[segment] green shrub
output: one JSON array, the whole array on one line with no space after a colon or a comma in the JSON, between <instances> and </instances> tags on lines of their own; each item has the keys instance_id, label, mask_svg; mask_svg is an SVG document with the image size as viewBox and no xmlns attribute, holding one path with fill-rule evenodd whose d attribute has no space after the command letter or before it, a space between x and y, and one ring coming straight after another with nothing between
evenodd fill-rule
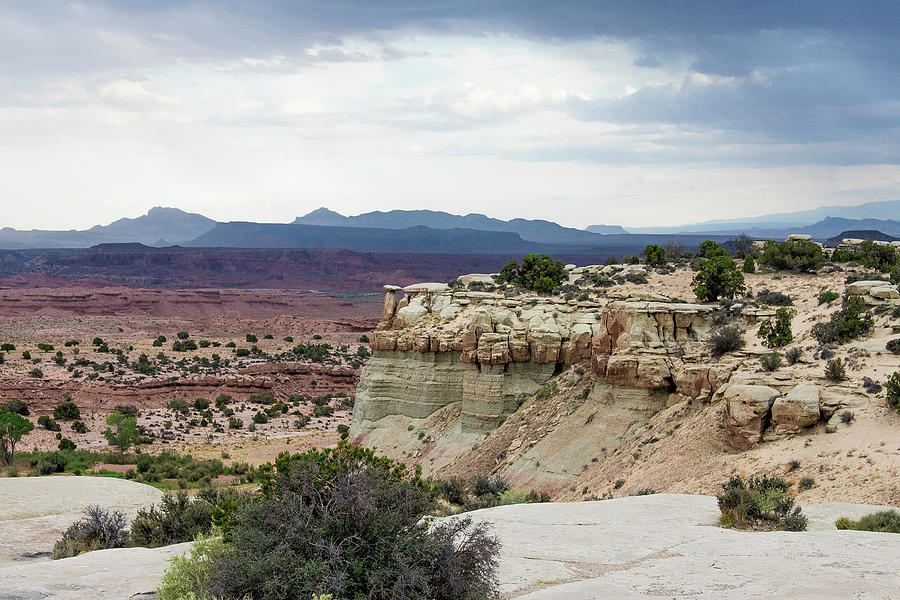
<instances>
[{"instance_id":1,"label":"green shrub","mask_svg":"<svg viewBox=\"0 0 900 600\"><path fill-rule=\"evenodd\" d=\"M896 338L898 339L893 339L888 341L885 348L893 354L900 354L900 338Z\"/></svg>"},{"instance_id":2,"label":"green shrub","mask_svg":"<svg viewBox=\"0 0 900 600\"><path fill-rule=\"evenodd\" d=\"M229 538L231 543L224 557L213 560L205 592L215 597L242 598L248 595L257 600L288 598L308 599L315 594L333 594L339 598L461 600L492 598L497 592L498 541L489 535L489 525L462 518L435 523L424 518L433 507L428 487L419 477L392 461L376 457L371 451L341 442L337 448L289 456L284 453L276 461L278 478L263 487L264 498L237 511Z\"/></svg>"},{"instance_id":3,"label":"green shrub","mask_svg":"<svg viewBox=\"0 0 900 600\"><path fill-rule=\"evenodd\" d=\"M810 489L815 486L815 479L810 476L803 476L800 480L798 486L801 491L805 491Z\"/></svg>"},{"instance_id":4,"label":"green shrub","mask_svg":"<svg viewBox=\"0 0 900 600\"><path fill-rule=\"evenodd\" d=\"M846 371L843 363L838 357L827 361L826 365L825 374L826 378L832 381L838 382L846 379Z\"/></svg>"},{"instance_id":5,"label":"green shrub","mask_svg":"<svg viewBox=\"0 0 900 600\"><path fill-rule=\"evenodd\" d=\"M54 418L58 420L75 420L80 419L80 410L74 402L70 401L65 401L54 407L53 414Z\"/></svg>"},{"instance_id":6,"label":"green shrub","mask_svg":"<svg viewBox=\"0 0 900 600\"><path fill-rule=\"evenodd\" d=\"M76 444L72 441L66 437L62 437L58 444L58 450L76 450Z\"/></svg>"},{"instance_id":7,"label":"green shrub","mask_svg":"<svg viewBox=\"0 0 900 600\"><path fill-rule=\"evenodd\" d=\"M744 346L745 342L743 338L744 330L739 326L734 324L732 325L727 325L716 330L711 334L707 344L711 354L716 357L738 350Z\"/></svg>"},{"instance_id":8,"label":"green shrub","mask_svg":"<svg viewBox=\"0 0 900 600\"><path fill-rule=\"evenodd\" d=\"M37 424L42 427L51 431L60 431L60 427L58 423L52 418L46 415L42 415L38 417Z\"/></svg>"},{"instance_id":9,"label":"green shrub","mask_svg":"<svg viewBox=\"0 0 900 600\"><path fill-rule=\"evenodd\" d=\"M90 506L84 510L84 516L65 530L61 539L55 542L52 553L52 559L58 559L72 557L86 552L103 549L127 547L128 543L128 537L125 529L126 519L124 514L118 511L110 512L97 506Z\"/></svg>"},{"instance_id":10,"label":"green shrub","mask_svg":"<svg viewBox=\"0 0 900 600\"><path fill-rule=\"evenodd\" d=\"M434 486L437 497L443 499L450 504L460 506L465 505L468 501L468 496L465 483L461 478L453 477L452 478L438 481Z\"/></svg>"},{"instance_id":11,"label":"green shrub","mask_svg":"<svg viewBox=\"0 0 900 600\"><path fill-rule=\"evenodd\" d=\"M822 291L818 296L818 305L829 303L833 301L838 299L841 295L836 292L832 291Z\"/></svg>"},{"instance_id":12,"label":"green shrub","mask_svg":"<svg viewBox=\"0 0 900 600\"><path fill-rule=\"evenodd\" d=\"M182 414L186 414L190 412L190 407L185 399L181 398L174 398L166 404L168 409Z\"/></svg>"},{"instance_id":13,"label":"green shrub","mask_svg":"<svg viewBox=\"0 0 900 600\"><path fill-rule=\"evenodd\" d=\"M892 509L877 512L864 516L858 521L854 521L846 517L842 517L835 522L836 529L847 530L846 529L876 532L900 533L900 512Z\"/></svg>"},{"instance_id":14,"label":"green shrub","mask_svg":"<svg viewBox=\"0 0 900 600\"><path fill-rule=\"evenodd\" d=\"M84 422L79 420L80 421L75 421L72 425L72 430L76 433L82 434L86 433L90 430Z\"/></svg>"},{"instance_id":15,"label":"green shrub","mask_svg":"<svg viewBox=\"0 0 900 600\"><path fill-rule=\"evenodd\" d=\"M836 249L832 256L832 261L837 262L844 262L855 261L860 263L867 268L873 268L885 272L891 272L896 268L898 261L898 254L895 248L889 245L881 244L877 244L870 240L865 240L853 249Z\"/></svg>"},{"instance_id":16,"label":"green shrub","mask_svg":"<svg viewBox=\"0 0 900 600\"><path fill-rule=\"evenodd\" d=\"M275 401L275 397L272 393L264 392L260 392L252 394L248 397L248 402L267 405L273 404Z\"/></svg>"},{"instance_id":17,"label":"green shrub","mask_svg":"<svg viewBox=\"0 0 900 600\"><path fill-rule=\"evenodd\" d=\"M196 410L201 411L208 409L210 405L210 400L203 398L198 398L194 401L193 405Z\"/></svg>"},{"instance_id":18,"label":"green shrub","mask_svg":"<svg viewBox=\"0 0 900 600\"><path fill-rule=\"evenodd\" d=\"M329 405L324 405L320 406L314 406L313 411L313 415L316 417L328 417L332 416L334 412L334 408Z\"/></svg>"},{"instance_id":19,"label":"green shrub","mask_svg":"<svg viewBox=\"0 0 900 600\"><path fill-rule=\"evenodd\" d=\"M792 348L785 352L786 362L790 365L794 365L801 359L802 355L802 350L799 348Z\"/></svg>"},{"instance_id":20,"label":"green shrub","mask_svg":"<svg viewBox=\"0 0 900 600\"><path fill-rule=\"evenodd\" d=\"M544 294L549 294L561 284L566 275L563 263L558 260L554 261L548 254L528 254L522 260L521 267L515 259L510 261L501 270L497 278L497 283L508 283Z\"/></svg>"},{"instance_id":21,"label":"green shrub","mask_svg":"<svg viewBox=\"0 0 900 600\"><path fill-rule=\"evenodd\" d=\"M176 352L186 352L196 350L198 349L197 343L193 340L187 339L189 340L176 340L172 345L172 350Z\"/></svg>"},{"instance_id":22,"label":"green shrub","mask_svg":"<svg viewBox=\"0 0 900 600\"><path fill-rule=\"evenodd\" d=\"M234 417L230 417L228 421L228 425L230 429L241 429L243 426L243 422L240 418Z\"/></svg>"},{"instance_id":23,"label":"green shrub","mask_svg":"<svg viewBox=\"0 0 900 600\"><path fill-rule=\"evenodd\" d=\"M793 305L793 300L789 295L779 292L765 289L757 293L756 298L759 303L772 306L789 306Z\"/></svg>"},{"instance_id":24,"label":"green shrub","mask_svg":"<svg viewBox=\"0 0 900 600\"><path fill-rule=\"evenodd\" d=\"M705 240L699 243L698 249L697 258L703 259L707 259L719 256L730 257L729 251L721 244L712 240Z\"/></svg>"},{"instance_id":25,"label":"green shrub","mask_svg":"<svg viewBox=\"0 0 900 600\"><path fill-rule=\"evenodd\" d=\"M11 413L18 414L22 416L30 416L30 411L27 405L24 401L18 400L10 400L6 405L6 410ZM3 412L1 408L0 412Z\"/></svg>"},{"instance_id":26,"label":"green shrub","mask_svg":"<svg viewBox=\"0 0 900 600\"><path fill-rule=\"evenodd\" d=\"M885 383L887 405L892 408L900 412L900 372L894 372Z\"/></svg>"},{"instance_id":27,"label":"green shrub","mask_svg":"<svg viewBox=\"0 0 900 600\"><path fill-rule=\"evenodd\" d=\"M812 336L821 344L835 343L842 344L868 333L873 329L874 321L863 299L859 296L851 295L846 300L842 309L833 313L828 322L815 324L811 330Z\"/></svg>"},{"instance_id":28,"label":"green shrub","mask_svg":"<svg viewBox=\"0 0 900 600\"><path fill-rule=\"evenodd\" d=\"M182 491L175 495L164 496L159 504L140 509L131 524L130 537L133 545L154 548L192 540L198 536L207 534L211 530L213 506L206 500L199 498L191 500L186 492Z\"/></svg>"},{"instance_id":29,"label":"green shrub","mask_svg":"<svg viewBox=\"0 0 900 600\"><path fill-rule=\"evenodd\" d=\"M3 343L1 344L0 345L0 351L4 352L8 352L15 351L16 348L14 344L10 343Z\"/></svg>"},{"instance_id":30,"label":"green shrub","mask_svg":"<svg viewBox=\"0 0 900 600\"><path fill-rule=\"evenodd\" d=\"M499 497L510 488L508 481L504 476L500 475L488 476L490 475L475 475L471 483L472 492L476 497L489 496Z\"/></svg>"},{"instance_id":31,"label":"green shrub","mask_svg":"<svg viewBox=\"0 0 900 600\"><path fill-rule=\"evenodd\" d=\"M749 255L744 258L741 269L743 273L751 274L756 272L756 264L753 255Z\"/></svg>"},{"instance_id":32,"label":"green shrub","mask_svg":"<svg viewBox=\"0 0 900 600\"><path fill-rule=\"evenodd\" d=\"M769 348L775 348L782 347L788 344L793 340L793 336L791 328L791 320L796 312L783 306L782 308L777 309L774 322L764 321L760 324L757 334L763 345Z\"/></svg>"},{"instance_id":33,"label":"green shrub","mask_svg":"<svg viewBox=\"0 0 900 600\"><path fill-rule=\"evenodd\" d=\"M252 334L246 334L245 338L247 343L257 343L258 339L256 335Z\"/></svg>"},{"instance_id":34,"label":"green shrub","mask_svg":"<svg viewBox=\"0 0 900 600\"><path fill-rule=\"evenodd\" d=\"M721 298L731 299L745 290L744 279L735 262L736 261L726 255L713 255L708 258L702 258L695 262L694 267L697 271L693 279L692 284L695 295L701 301L715 301Z\"/></svg>"},{"instance_id":35,"label":"green shrub","mask_svg":"<svg viewBox=\"0 0 900 600\"><path fill-rule=\"evenodd\" d=\"M723 492L717 496L722 525L739 529L774 529L792 531L802 531L806 529L807 520L799 507L794 508L794 498L788 493L789 485L783 479L764 476L750 478L745 482L740 476L735 476L722 486Z\"/></svg>"},{"instance_id":36,"label":"green shrub","mask_svg":"<svg viewBox=\"0 0 900 600\"><path fill-rule=\"evenodd\" d=\"M759 360L763 369L769 372L773 372L782 366L782 358L776 351L768 354L761 356Z\"/></svg>"},{"instance_id":37,"label":"green shrub","mask_svg":"<svg viewBox=\"0 0 900 600\"><path fill-rule=\"evenodd\" d=\"M29 371L29 376L34 378L38 378L39 379L43 377L43 373L41 369L37 368L34 368Z\"/></svg>"},{"instance_id":38,"label":"green shrub","mask_svg":"<svg viewBox=\"0 0 900 600\"><path fill-rule=\"evenodd\" d=\"M135 405L131 404L125 405L115 405L114 411L126 417L132 417L136 418L140 415L140 411Z\"/></svg>"},{"instance_id":39,"label":"green shrub","mask_svg":"<svg viewBox=\"0 0 900 600\"><path fill-rule=\"evenodd\" d=\"M665 250L660 245L651 244L646 246L643 253L645 257L646 264L652 267L659 267L665 265L667 262Z\"/></svg>"},{"instance_id":40,"label":"green shrub","mask_svg":"<svg viewBox=\"0 0 900 600\"><path fill-rule=\"evenodd\" d=\"M789 270L803 272L814 272L821 268L825 261L824 253L819 245L809 240L798 240L786 242L777 242L770 240L765 242L759 263L778 270Z\"/></svg>"},{"instance_id":41,"label":"green shrub","mask_svg":"<svg viewBox=\"0 0 900 600\"><path fill-rule=\"evenodd\" d=\"M258 411L253 415L252 419L254 423L259 424L263 424L269 422L269 417L263 411Z\"/></svg>"},{"instance_id":42,"label":"green shrub","mask_svg":"<svg viewBox=\"0 0 900 600\"><path fill-rule=\"evenodd\" d=\"M227 553L227 547L221 537L206 537L200 536L195 541L188 555L175 555L170 559L169 567L164 573L157 591L157 597L161 600L216 600L202 590L207 589L213 563L223 559Z\"/></svg>"}]
</instances>

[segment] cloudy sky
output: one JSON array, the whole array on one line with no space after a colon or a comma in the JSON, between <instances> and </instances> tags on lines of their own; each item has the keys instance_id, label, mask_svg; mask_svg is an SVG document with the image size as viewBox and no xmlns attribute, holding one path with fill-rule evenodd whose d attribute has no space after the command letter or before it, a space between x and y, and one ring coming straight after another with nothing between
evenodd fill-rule
<instances>
[{"instance_id":1,"label":"cloudy sky","mask_svg":"<svg viewBox=\"0 0 900 600\"><path fill-rule=\"evenodd\" d=\"M80 228L140 214L155 205L174 206L218 219L286 222L322 205L349 215L374 210L425 208L506 217L547 218L575 228L591 224L662 225L900 198L900 1L650 1L255 0L129 0L11 0L0 3L0 225L21 228Z\"/></svg>"}]
</instances>

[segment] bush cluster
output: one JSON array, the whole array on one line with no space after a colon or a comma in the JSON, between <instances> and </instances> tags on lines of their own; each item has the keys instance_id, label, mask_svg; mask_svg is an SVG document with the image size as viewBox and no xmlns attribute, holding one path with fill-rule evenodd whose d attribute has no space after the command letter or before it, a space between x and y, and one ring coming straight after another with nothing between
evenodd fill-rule
<instances>
[{"instance_id":1,"label":"bush cluster","mask_svg":"<svg viewBox=\"0 0 900 600\"><path fill-rule=\"evenodd\" d=\"M75 420L80 419L80 410L75 403L67 400L61 403L54 408L53 413L54 418L58 420Z\"/></svg>"},{"instance_id":2,"label":"bush cluster","mask_svg":"<svg viewBox=\"0 0 900 600\"><path fill-rule=\"evenodd\" d=\"M763 321L760 325L757 335L761 340L762 344L768 348L775 348L782 347L788 344L793 340L793 336L791 326L791 320L796 312L791 309L782 307L777 309L774 321Z\"/></svg>"},{"instance_id":3,"label":"bush cluster","mask_svg":"<svg viewBox=\"0 0 900 600\"><path fill-rule=\"evenodd\" d=\"M774 306L789 306L793 305L793 300L789 295L779 292L765 289L757 293L756 298L759 303Z\"/></svg>"},{"instance_id":4,"label":"bush cluster","mask_svg":"<svg viewBox=\"0 0 900 600\"><path fill-rule=\"evenodd\" d=\"M900 533L900 513L896 510L883 510L864 516L858 521L854 521L846 517L839 518L835 523L836 528L840 530L855 530L892 533Z\"/></svg>"},{"instance_id":5,"label":"bush cluster","mask_svg":"<svg viewBox=\"0 0 900 600\"><path fill-rule=\"evenodd\" d=\"M824 253L819 245L809 240L800 240L780 242L770 240L765 242L759 262L764 265L777 270L789 270L803 272L815 272L823 266L825 261Z\"/></svg>"},{"instance_id":6,"label":"bush cluster","mask_svg":"<svg viewBox=\"0 0 900 600\"><path fill-rule=\"evenodd\" d=\"M208 560L209 574L190 592L228 598L311 598L317 594L332 594L337 598L427 598L437 600L465 600L490 597L496 593L499 542L489 534L489 525L461 518L436 524L424 518L433 506L427 484L416 474L387 459L376 457L371 451L343 443L336 448L295 455L281 454L276 462L278 476L263 487L264 499L247 504L237 512L226 540L228 546Z\"/></svg>"},{"instance_id":7,"label":"bush cluster","mask_svg":"<svg viewBox=\"0 0 900 600\"><path fill-rule=\"evenodd\" d=\"M812 336L821 344L837 343L842 344L866 334L873 329L874 321L863 299L856 295L851 295L845 300L842 309L833 313L828 322L815 324L811 330Z\"/></svg>"},{"instance_id":8,"label":"bush cluster","mask_svg":"<svg viewBox=\"0 0 900 600\"><path fill-rule=\"evenodd\" d=\"M548 254L527 254L522 260L521 266L514 260L509 261L501 270L497 278L497 283L508 283L543 294L549 294L562 283L566 276L564 265L560 260L554 261Z\"/></svg>"},{"instance_id":9,"label":"bush cluster","mask_svg":"<svg viewBox=\"0 0 900 600\"><path fill-rule=\"evenodd\" d=\"M84 510L84 516L65 530L62 537L54 545L51 558L56 559L72 557L87 552L102 549L127 547L128 543L128 536L125 529L126 521L125 515L118 511L108 511L98 506L90 506Z\"/></svg>"},{"instance_id":10,"label":"bush cluster","mask_svg":"<svg viewBox=\"0 0 900 600\"><path fill-rule=\"evenodd\" d=\"M212 516L214 505L202 498L191 500L183 490L174 496L164 496L159 504L140 509L131 524L130 533L131 542L137 546L153 548L189 541L200 535L209 533L212 526Z\"/></svg>"},{"instance_id":11,"label":"bush cluster","mask_svg":"<svg viewBox=\"0 0 900 600\"><path fill-rule=\"evenodd\" d=\"M713 332L707 342L708 347L712 356L717 357L721 356L727 353L733 352L743 347L745 343L743 336L744 331L740 326L733 324L719 328Z\"/></svg>"},{"instance_id":12,"label":"bush cluster","mask_svg":"<svg viewBox=\"0 0 900 600\"><path fill-rule=\"evenodd\" d=\"M883 272L893 271L898 266L898 254L895 248L889 245L877 244L870 240L866 240L853 249L836 249L830 258L834 262L845 262L856 261L868 268L873 268Z\"/></svg>"},{"instance_id":13,"label":"bush cluster","mask_svg":"<svg viewBox=\"0 0 900 600\"><path fill-rule=\"evenodd\" d=\"M789 485L783 479L764 476L754 476L745 481L739 476L735 476L722 486L723 492L717 496L718 504L721 514L721 522L724 526L742 529L751 529L801 531L807 528L807 520L799 507L794 507L794 498L788 493Z\"/></svg>"}]
</instances>

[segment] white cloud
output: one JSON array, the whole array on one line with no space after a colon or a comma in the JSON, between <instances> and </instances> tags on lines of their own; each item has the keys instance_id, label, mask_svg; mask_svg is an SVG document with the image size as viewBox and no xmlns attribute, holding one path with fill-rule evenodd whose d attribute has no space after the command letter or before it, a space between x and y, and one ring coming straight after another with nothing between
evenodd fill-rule
<instances>
[{"instance_id":1,"label":"white cloud","mask_svg":"<svg viewBox=\"0 0 900 600\"><path fill-rule=\"evenodd\" d=\"M283 23L261 8L259 18L245 23L201 2L184 9L147 10L126 21L116 18L117 4L89 3L28 21L11 17L0 7L0 25L11 39L0 47L9 58L0 74L0 179L6 225L20 227L86 227L164 203L222 218L285 221L324 204L345 214L377 209L422 208L553 219L578 228L590 223L666 224L868 200L869 189L898 190L898 114L897 72L870 59L876 55L890 67L890 46L859 59L868 42L840 46L832 33L755 31L709 36L578 35L544 38L521 23L504 31L452 21L367 27L365 23L328 30L317 16ZM372 16L340 13L345 20ZM556 27L546 19L534 27Z\"/></svg>"}]
</instances>

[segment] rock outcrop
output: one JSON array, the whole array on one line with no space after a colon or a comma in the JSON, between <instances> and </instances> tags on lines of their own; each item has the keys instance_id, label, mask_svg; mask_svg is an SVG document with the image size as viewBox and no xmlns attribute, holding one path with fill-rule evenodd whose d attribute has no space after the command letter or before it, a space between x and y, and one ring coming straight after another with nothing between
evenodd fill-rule
<instances>
[{"instance_id":1,"label":"rock outcrop","mask_svg":"<svg viewBox=\"0 0 900 600\"><path fill-rule=\"evenodd\" d=\"M682 398L709 399L730 374L729 366L705 364L700 358L702 344L711 329L711 307L694 304L663 302L667 297L655 294L657 300L590 302L541 297L508 298L491 292L451 291L445 284L422 284L404 287L385 286L384 319L375 332L372 345L375 354L365 368L358 390L354 415L354 434L358 435L391 414L420 420L453 403L460 404L459 426L462 433L485 433L495 428L562 369L571 366L591 370L601 384L675 394Z\"/></svg>"},{"instance_id":2,"label":"rock outcrop","mask_svg":"<svg viewBox=\"0 0 900 600\"><path fill-rule=\"evenodd\" d=\"M784 396L776 399L771 408L771 414L776 433L794 433L803 428L808 427L818 422L820 417L820 394L818 386L812 385L797 385Z\"/></svg>"},{"instance_id":3,"label":"rock outcrop","mask_svg":"<svg viewBox=\"0 0 900 600\"><path fill-rule=\"evenodd\" d=\"M781 394L775 389L767 386L757 385L731 385L723 393L724 404L723 421L727 441L734 448L742 450L749 449L762 440L763 431L767 425L769 412L775 400Z\"/></svg>"}]
</instances>

